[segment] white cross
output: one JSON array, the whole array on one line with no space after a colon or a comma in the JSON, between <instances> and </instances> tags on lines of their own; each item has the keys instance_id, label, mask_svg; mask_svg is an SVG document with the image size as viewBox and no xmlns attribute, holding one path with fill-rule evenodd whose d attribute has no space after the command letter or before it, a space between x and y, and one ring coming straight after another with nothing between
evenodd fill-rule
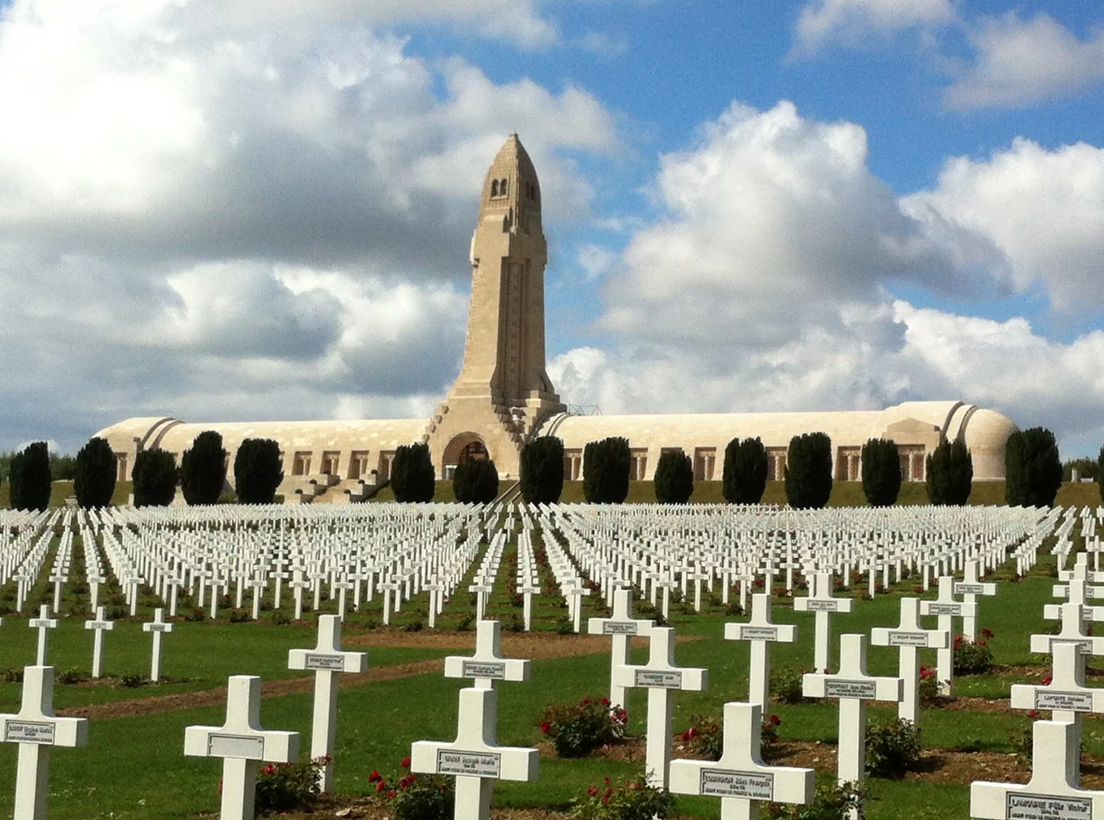
<instances>
[{"instance_id":1,"label":"white cross","mask_svg":"<svg viewBox=\"0 0 1104 820\"><path fill-rule=\"evenodd\" d=\"M1061 628L1057 635L1030 635L1030 651L1037 653L1051 653L1056 643L1072 643L1078 646L1082 652L1094 655L1104 655L1104 637L1089 637L1084 634L1084 607L1076 602L1059 605Z\"/></svg>"},{"instance_id":2,"label":"white cross","mask_svg":"<svg viewBox=\"0 0 1104 820\"><path fill-rule=\"evenodd\" d=\"M102 669L102 648L104 632L114 630L115 623L106 619L104 606L98 606L95 618L84 622L85 630L94 630L94 640L92 670L92 678L97 679L101 677Z\"/></svg>"},{"instance_id":3,"label":"white cross","mask_svg":"<svg viewBox=\"0 0 1104 820\"><path fill-rule=\"evenodd\" d=\"M830 619L834 613L848 614L853 611L854 599L833 597L832 573L816 573L813 577L813 587L809 596L795 599L793 603L795 612L815 612L814 661L814 667L818 672L825 673L831 668L831 653L832 639Z\"/></svg>"},{"instance_id":4,"label":"white cross","mask_svg":"<svg viewBox=\"0 0 1104 820\"><path fill-rule=\"evenodd\" d=\"M981 583L979 575L979 562L975 560L968 560L964 568L964 581L953 584L954 594L963 596L963 600L968 603L976 603L978 596L994 596L998 593L996 583ZM970 641L976 640L977 619L975 611L975 615L968 615L963 618L963 635Z\"/></svg>"},{"instance_id":5,"label":"white cross","mask_svg":"<svg viewBox=\"0 0 1104 820\"><path fill-rule=\"evenodd\" d=\"M57 628L58 620L49 618L49 605L41 604L38 618L33 618L29 620L28 624L30 628L35 628L39 630L37 645L37 657L36 664L43 667L46 663L47 653L47 630Z\"/></svg>"},{"instance_id":6,"label":"white cross","mask_svg":"<svg viewBox=\"0 0 1104 820\"><path fill-rule=\"evenodd\" d=\"M299 736L297 732L265 731L260 727L261 677L243 676L230 676L228 686L226 721L223 726L190 726L185 729L185 756L223 758L223 772L220 820L253 820L256 778L260 761L283 763L293 762L299 758Z\"/></svg>"},{"instance_id":7,"label":"white cross","mask_svg":"<svg viewBox=\"0 0 1104 820\"><path fill-rule=\"evenodd\" d=\"M319 785L322 792L331 792L333 785L334 754L337 710L337 675L342 672L361 673L367 668L367 654L363 652L346 652L341 650L341 619L335 615L319 615L317 647L311 649L293 649L289 651L288 669L315 671L315 680L311 745L311 759L328 758L320 773Z\"/></svg>"},{"instance_id":8,"label":"white cross","mask_svg":"<svg viewBox=\"0 0 1104 820\"><path fill-rule=\"evenodd\" d=\"M899 675L903 682L903 696L898 705L898 718L917 723L919 706L919 674L918 649L924 648L946 649L950 642L950 634L941 630L925 630L919 624L919 598L905 597L900 600L900 626L893 628L873 627L871 634L871 645L898 647Z\"/></svg>"},{"instance_id":9,"label":"white cross","mask_svg":"<svg viewBox=\"0 0 1104 820\"><path fill-rule=\"evenodd\" d=\"M630 637L635 636L647 636L655 624L654 620L634 619L631 588L615 589L611 618L588 618L588 634L611 635L611 659L610 692L609 698L611 705L624 707L626 703L626 689L614 683L615 672L618 666L628 665L630 661Z\"/></svg>"},{"instance_id":10,"label":"white cross","mask_svg":"<svg viewBox=\"0 0 1104 820\"><path fill-rule=\"evenodd\" d=\"M954 580L948 576L939 576L938 581L938 595L935 601L926 600L920 602L920 615L925 616L938 616L937 629L954 635L954 618L976 617L977 604L956 601L954 597ZM940 693L949 697L953 692L954 669L953 664L953 644L945 648L937 650L937 676Z\"/></svg>"},{"instance_id":11,"label":"white cross","mask_svg":"<svg viewBox=\"0 0 1104 820\"><path fill-rule=\"evenodd\" d=\"M76 747L87 745L87 719L55 717L52 706L54 675L54 667L38 665L25 667L21 707L18 714L0 714L0 741L19 744L13 820L45 820L48 790L48 777L51 746Z\"/></svg>"},{"instance_id":12,"label":"white cross","mask_svg":"<svg viewBox=\"0 0 1104 820\"><path fill-rule=\"evenodd\" d=\"M771 596L767 593L755 593L752 597L752 613L750 621L746 623L725 623L724 636L726 640L746 640L751 642L750 653L749 691L748 701L765 709L769 702L770 664L770 643L777 642L793 643L796 639L796 626L774 624L771 617Z\"/></svg>"},{"instance_id":13,"label":"white cross","mask_svg":"<svg viewBox=\"0 0 1104 820\"><path fill-rule=\"evenodd\" d=\"M762 720L762 707L757 704L730 702L723 705L723 751L719 761L675 760L670 765L670 791L680 794L717 796L721 798L723 820L758 820L760 801L807 804L813 799L815 773L814 769L768 766L763 763L760 752Z\"/></svg>"},{"instance_id":14,"label":"white cross","mask_svg":"<svg viewBox=\"0 0 1104 820\"><path fill-rule=\"evenodd\" d=\"M160 680L160 674L162 655L162 634L172 632L174 627L172 623L166 623L163 618L163 608L156 608L154 614L154 621L142 624L143 631L152 633L151 680L155 682Z\"/></svg>"},{"instance_id":15,"label":"white cross","mask_svg":"<svg viewBox=\"0 0 1104 820\"><path fill-rule=\"evenodd\" d=\"M445 658L444 675L450 678L466 678L475 680L475 688L495 688L497 681L501 680L525 682L530 679L530 660L506 659L501 655L501 622L484 620L477 623L475 655L469 657L451 656Z\"/></svg>"}]
</instances>

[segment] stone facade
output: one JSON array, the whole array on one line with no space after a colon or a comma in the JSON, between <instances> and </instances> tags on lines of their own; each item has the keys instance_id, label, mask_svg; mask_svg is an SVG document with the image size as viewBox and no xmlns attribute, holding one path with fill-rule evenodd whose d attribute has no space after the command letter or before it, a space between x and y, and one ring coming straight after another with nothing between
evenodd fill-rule
<instances>
[{"instance_id":1,"label":"stone facade","mask_svg":"<svg viewBox=\"0 0 1104 820\"><path fill-rule=\"evenodd\" d=\"M1017 427L1001 413L956 401L908 402L880 411L781 413L578 416L567 414L545 370L544 279L547 251L541 217L541 190L535 167L516 134L512 134L492 162L483 184L478 221L471 243L472 292L463 363L457 381L429 419L234 423L185 423L169 416L128 419L95 434L107 439L116 453L120 480L129 480L137 452L159 447L180 456L202 430L220 431L231 462L245 437L276 439L283 454L285 479L279 491L289 500L357 500L372 485L389 477L390 461L398 445L427 441L439 478L447 478L464 453L492 457L506 486L519 476L520 449L534 436L555 435L565 441L567 478L582 478L582 450L588 442L621 435L631 442L634 480L652 479L661 452L677 447L692 456L696 480L720 480L725 447L732 438L758 436L767 447L772 478L780 479L790 437L818 430L832 437L837 480L857 480L861 475L860 446L871 437L892 438L899 446L905 480L924 480L924 458L943 438L964 438L973 457L975 480L1003 479L1005 441Z\"/></svg>"}]
</instances>

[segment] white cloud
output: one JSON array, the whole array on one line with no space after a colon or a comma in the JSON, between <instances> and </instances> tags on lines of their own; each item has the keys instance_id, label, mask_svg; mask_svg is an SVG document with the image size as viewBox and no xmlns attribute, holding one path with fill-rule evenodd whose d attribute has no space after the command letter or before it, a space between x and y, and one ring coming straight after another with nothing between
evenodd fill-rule
<instances>
[{"instance_id":1,"label":"white cloud","mask_svg":"<svg viewBox=\"0 0 1104 820\"><path fill-rule=\"evenodd\" d=\"M1025 21L1014 11L997 18L982 18L980 22L966 29L976 53L975 62L945 90L945 101L949 107L957 110L997 107L1019 108L1041 101L1071 95L1104 80L1104 29L1099 29L1083 40L1047 14L1039 13Z\"/></svg>"},{"instance_id":2,"label":"white cloud","mask_svg":"<svg viewBox=\"0 0 1104 820\"><path fill-rule=\"evenodd\" d=\"M908 28L946 24L955 20L955 12L950 0L813 0L802 7L796 26L797 43L796 50L800 53L813 53L833 42L853 47L868 43L871 35L887 36Z\"/></svg>"}]
</instances>

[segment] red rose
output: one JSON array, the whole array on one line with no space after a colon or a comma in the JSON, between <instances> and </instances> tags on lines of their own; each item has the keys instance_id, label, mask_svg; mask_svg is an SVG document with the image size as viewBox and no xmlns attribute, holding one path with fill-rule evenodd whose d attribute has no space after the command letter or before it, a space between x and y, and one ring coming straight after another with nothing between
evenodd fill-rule
<instances>
[{"instance_id":1,"label":"red rose","mask_svg":"<svg viewBox=\"0 0 1104 820\"><path fill-rule=\"evenodd\" d=\"M402 759L401 768L405 769L409 769L411 764L411 758L408 756Z\"/></svg>"}]
</instances>

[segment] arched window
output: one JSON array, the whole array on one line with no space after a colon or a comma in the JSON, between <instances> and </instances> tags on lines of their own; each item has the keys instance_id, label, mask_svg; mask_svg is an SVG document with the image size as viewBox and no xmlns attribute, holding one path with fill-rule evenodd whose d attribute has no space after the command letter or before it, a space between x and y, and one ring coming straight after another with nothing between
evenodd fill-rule
<instances>
[{"instance_id":1,"label":"arched window","mask_svg":"<svg viewBox=\"0 0 1104 820\"><path fill-rule=\"evenodd\" d=\"M508 180L503 178L500 182L499 188L500 196L508 196Z\"/></svg>"},{"instance_id":2,"label":"arched window","mask_svg":"<svg viewBox=\"0 0 1104 820\"><path fill-rule=\"evenodd\" d=\"M492 185L490 194L491 198L497 198L499 195L499 183L497 179L492 181Z\"/></svg>"}]
</instances>

